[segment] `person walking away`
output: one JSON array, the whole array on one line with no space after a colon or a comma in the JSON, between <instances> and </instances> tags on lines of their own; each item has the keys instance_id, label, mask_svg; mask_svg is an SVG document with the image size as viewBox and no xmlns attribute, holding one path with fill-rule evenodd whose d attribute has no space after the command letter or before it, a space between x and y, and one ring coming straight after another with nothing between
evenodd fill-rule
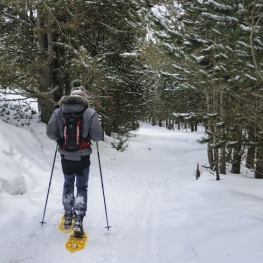
<instances>
[{"instance_id":1,"label":"person walking away","mask_svg":"<svg viewBox=\"0 0 263 263\"><path fill-rule=\"evenodd\" d=\"M82 221L87 211L87 197L90 161L90 155L92 152L90 145L92 140L98 142L101 138L102 134L102 130L96 111L89 107L89 103L86 91L80 84L80 80L76 80L71 83L73 87L70 96L63 96L58 103L60 107L54 111L47 125L46 131L48 138L57 141L58 145L58 151L61 156L61 163L64 176L64 183L62 201L65 213L64 216L64 228L67 229L71 227L74 218L74 223L73 230L76 236L82 236L84 233ZM77 191L76 196L74 195L75 181Z\"/></svg>"}]
</instances>

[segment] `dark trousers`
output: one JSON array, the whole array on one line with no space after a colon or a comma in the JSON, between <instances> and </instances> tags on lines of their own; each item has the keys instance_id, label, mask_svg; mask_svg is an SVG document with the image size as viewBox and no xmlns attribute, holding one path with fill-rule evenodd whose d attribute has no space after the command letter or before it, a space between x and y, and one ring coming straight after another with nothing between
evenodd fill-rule
<instances>
[{"instance_id":1,"label":"dark trousers","mask_svg":"<svg viewBox=\"0 0 263 263\"><path fill-rule=\"evenodd\" d=\"M89 173L90 161L89 156L84 156L86 157L82 157L81 161L75 161L67 160L63 158L61 160L62 168L64 175L64 186L63 190L62 203L64 207L65 212L71 212L85 216L87 209L87 199L88 185ZM74 193L75 183L76 183L77 192L75 197Z\"/></svg>"}]
</instances>

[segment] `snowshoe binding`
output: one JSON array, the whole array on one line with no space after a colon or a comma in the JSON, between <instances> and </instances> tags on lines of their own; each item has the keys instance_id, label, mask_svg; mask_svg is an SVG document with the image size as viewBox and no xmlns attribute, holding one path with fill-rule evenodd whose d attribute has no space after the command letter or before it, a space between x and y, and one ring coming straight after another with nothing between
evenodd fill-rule
<instances>
[{"instance_id":1,"label":"snowshoe binding","mask_svg":"<svg viewBox=\"0 0 263 263\"><path fill-rule=\"evenodd\" d=\"M64 217L64 229L70 229L72 226L73 217L73 213L71 212L65 212Z\"/></svg>"},{"instance_id":2,"label":"snowshoe binding","mask_svg":"<svg viewBox=\"0 0 263 263\"><path fill-rule=\"evenodd\" d=\"M77 214L76 213L73 227L74 235L75 237L79 237L79 238L83 237L84 233L83 226L82 221L83 223L83 215L79 214Z\"/></svg>"}]
</instances>

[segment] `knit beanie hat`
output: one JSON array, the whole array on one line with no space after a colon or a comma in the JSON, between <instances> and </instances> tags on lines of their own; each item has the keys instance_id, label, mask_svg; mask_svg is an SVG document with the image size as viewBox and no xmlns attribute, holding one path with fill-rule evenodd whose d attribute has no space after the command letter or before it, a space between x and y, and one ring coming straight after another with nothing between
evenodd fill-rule
<instances>
[{"instance_id":1,"label":"knit beanie hat","mask_svg":"<svg viewBox=\"0 0 263 263\"><path fill-rule=\"evenodd\" d=\"M80 96L87 97L87 93L86 90L82 87L75 87L77 88L73 88L70 95L73 96Z\"/></svg>"},{"instance_id":2,"label":"knit beanie hat","mask_svg":"<svg viewBox=\"0 0 263 263\"><path fill-rule=\"evenodd\" d=\"M80 87L81 85L81 81L78 79L74 79L76 80L73 80L71 84L73 88L76 87Z\"/></svg>"}]
</instances>

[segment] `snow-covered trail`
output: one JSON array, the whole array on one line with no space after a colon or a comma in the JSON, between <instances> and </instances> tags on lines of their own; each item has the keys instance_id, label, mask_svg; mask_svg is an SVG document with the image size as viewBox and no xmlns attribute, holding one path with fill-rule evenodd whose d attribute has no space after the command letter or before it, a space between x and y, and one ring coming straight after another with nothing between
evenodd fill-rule
<instances>
[{"instance_id":1,"label":"snow-covered trail","mask_svg":"<svg viewBox=\"0 0 263 263\"><path fill-rule=\"evenodd\" d=\"M126 251L125 253L119 253L117 262L176 262L174 256L174 251L176 247L180 249L182 241L176 234L176 222L181 211L176 210L175 207L180 203L180 199L188 199L191 195L191 189L196 182L194 174L196 163L201 161L205 158L204 147L198 144L196 140L200 135L189 134L189 138L185 133L177 133L159 128L151 129L153 127L145 125L139 136L133 139L130 147L127 152L130 157L126 158L119 166L120 171L116 172L122 175L125 168L128 171L134 171L130 178L123 177L124 181L122 184L129 183L127 193L124 197L123 204L119 207L124 207L125 203L133 205L123 211L123 221L126 223L120 231L119 240L115 245L115 250ZM129 261L127 261L127 254L129 254ZM118 192L121 192L122 186ZM199 155L196 151L200 151Z\"/></svg>"},{"instance_id":2,"label":"snow-covered trail","mask_svg":"<svg viewBox=\"0 0 263 263\"><path fill-rule=\"evenodd\" d=\"M34 177L27 175L27 184L31 187L28 192L20 196L11 196L5 193L7 202L6 207L7 215L2 215L0 224L4 227L0 239L5 245L1 247L1 262L69 262L73 261L84 262L163 262L168 257L167 253L170 249L167 245L166 234L173 231L174 212L172 206L177 202L181 195L178 191L178 183L186 185L189 180L195 181L193 174L196 160L189 160L185 163L184 155L197 149L203 151L204 147L197 144L194 140L201 135L189 134L191 138L186 141L184 132L181 140L179 134L160 128L153 129L146 124L138 136L131 138L129 148L122 153L112 149L110 144L100 142L100 151L105 190L109 220L111 227L110 231L104 228L106 224L97 156L96 151L92 154L92 163L89 184L89 210L84 225L89 237L85 250L71 254L63 247L68 235L58 231L58 224L63 212L61 202L62 187L63 181L60 166L60 159L57 155L45 220L46 224L42 226L38 223L41 221L55 148L54 143L45 138L42 131L33 131L41 146L45 145L42 155L47 161L46 172ZM185 174L178 176L182 170ZM169 244L174 242L170 238Z\"/></svg>"},{"instance_id":3,"label":"snow-covered trail","mask_svg":"<svg viewBox=\"0 0 263 263\"><path fill-rule=\"evenodd\" d=\"M165 129L144 124L137 137L130 138L129 148L123 152L117 152L108 142L99 142L104 185L108 211L110 231L106 229L106 222L97 155L95 148L91 158L91 167L89 185L88 213L84 220L84 228L88 235L88 241L84 250L72 254L63 247L69 235L59 231L58 225L63 212L61 201L63 180L60 164L60 157L57 156L45 219L46 224L42 226L38 223L42 220L45 201L56 144L46 138L44 124L33 124L30 131L19 130L23 140L13 142L13 137L17 136L18 128L1 123L0 134L5 140L0 151L1 167L6 176L14 170L25 179L26 192L21 195L12 195L5 191L0 180L0 224L1 228L0 239L0 262L7 263L65 263L69 262L116 263L243 263L251 262L256 263L262 262L263 252L261 248L263 227L263 195L262 191L263 181L240 175L232 175L222 176L222 181L216 181L214 175L204 172L198 181L194 175L197 163L206 164L206 146L198 144L196 140L202 136L202 131L191 133L183 131L169 131Z\"/></svg>"}]
</instances>

